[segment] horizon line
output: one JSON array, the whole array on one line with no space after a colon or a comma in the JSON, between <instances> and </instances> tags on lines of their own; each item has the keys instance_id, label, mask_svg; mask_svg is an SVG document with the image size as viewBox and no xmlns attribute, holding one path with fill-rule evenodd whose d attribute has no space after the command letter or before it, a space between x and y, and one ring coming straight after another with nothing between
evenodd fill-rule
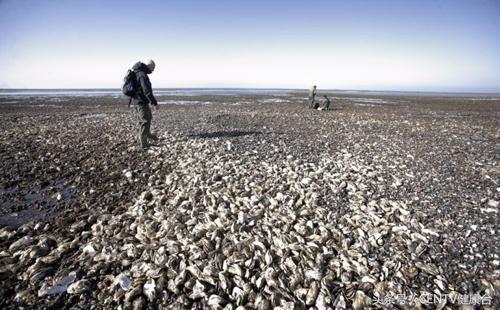
<instances>
[{"instance_id":1,"label":"horizon line","mask_svg":"<svg viewBox=\"0 0 500 310\"><path fill-rule=\"evenodd\" d=\"M364 89L344 89L322 88L318 89L322 91L329 91L333 92L337 91L346 92L350 91L369 92L415 93L427 93L470 94L491 94L500 95L500 91L450 91L428 90L396 90L386 89L382 90ZM307 91L309 88L305 88L267 87L157 87L152 90L163 90L167 89L171 90L184 89L204 89L239 90L249 89L262 90L288 90ZM113 88L99 87L91 88L87 87L53 88L43 88L38 87L32 88L10 88L1 87L0 91L5 90L50 90L55 91L59 90L63 91L68 90L77 90L81 91L90 90L106 90L121 91L121 88Z\"/></svg>"}]
</instances>

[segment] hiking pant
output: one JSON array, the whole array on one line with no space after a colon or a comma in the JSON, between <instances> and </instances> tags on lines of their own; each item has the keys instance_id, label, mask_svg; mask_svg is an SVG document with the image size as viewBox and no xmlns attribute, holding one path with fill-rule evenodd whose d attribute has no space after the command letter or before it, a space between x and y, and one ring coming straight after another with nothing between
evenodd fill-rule
<instances>
[{"instance_id":1,"label":"hiking pant","mask_svg":"<svg viewBox=\"0 0 500 310\"><path fill-rule=\"evenodd\" d=\"M309 108L313 109L314 108L315 100L315 96L310 96L309 99Z\"/></svg>"},{"instance_id":2,"label":"hiking pant","mask_svg":"<svg viewBox=\"0 0 500 310\"><path fill-rule=\"evenodd\" d=\"M148 146L147 138L153 138L153 137L150 131L152 116L151 107L150 109L149 104L138 104L134 106L135 116L137 120L138 128L138 140L140 147L144 148Z\"/></svg>"}]
</instances>

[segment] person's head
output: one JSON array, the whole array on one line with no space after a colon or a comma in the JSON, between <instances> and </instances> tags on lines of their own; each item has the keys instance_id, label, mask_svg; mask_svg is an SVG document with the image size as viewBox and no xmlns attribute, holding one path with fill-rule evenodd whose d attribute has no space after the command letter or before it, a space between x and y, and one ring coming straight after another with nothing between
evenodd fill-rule
<instances>
[{"instance_id":1,"label":"person's head","mask_svg":"<svg viewBox=\"0 0 500 310\"><path fill-rule=\"evenodd\" d=\"M154 61L153 60L149 60L146 64L146 65L152 74L153 70L154 72L155 66L156 66Z\"/></svg>"},{"instance_id":2,"label":"person's head","mask_svg":"<svg viewBox=\"0 0 500 310\"><path fill-rule=\"evenodd\" d=\"M315 85L312 87L316 89L318 87Z\"/></svg>"}]
</instances>

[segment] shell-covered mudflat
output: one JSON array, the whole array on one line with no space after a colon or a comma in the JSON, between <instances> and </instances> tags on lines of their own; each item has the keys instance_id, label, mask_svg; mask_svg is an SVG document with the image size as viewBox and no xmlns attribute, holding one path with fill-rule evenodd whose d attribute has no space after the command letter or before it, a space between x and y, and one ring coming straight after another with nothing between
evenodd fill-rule
<instances>
[{"instance_id":1,"label":"shell-covered mudflat","mask_svg":"<svg viewBox=\"0 0 500 310\"><path fill-rule=\"evenodd\" d=\"M246 309L362 309L366 308L439 309L494 309L499 306L500 280L499 222L500 180L500 100L446 97L411 97L363 98L333 95L333 111L308 110L304 93L285 96L217 96L162 98L169 103L153 113L153 130L161 137L157 145L144 152L136 148L136 130L125 100L113 98L0 98L0 308L91 308Z\"/></svg>"}]
</instances>

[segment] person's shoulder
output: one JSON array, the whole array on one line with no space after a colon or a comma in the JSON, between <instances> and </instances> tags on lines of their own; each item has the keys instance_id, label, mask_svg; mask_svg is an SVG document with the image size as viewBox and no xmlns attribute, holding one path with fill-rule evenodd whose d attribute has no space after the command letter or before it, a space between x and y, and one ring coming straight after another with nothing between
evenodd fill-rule
<instances>
[{"instance_id":1,"label":"person's shoulder","mask_svg":"<svg viewBox=\"0 0 500 310\"><path fill-rule=\"evenodd\" d=\"M147 74L144 72L140 70L136 70L138 71L135 71L136 77L139 78L143 78L147 77Z\"/></svg>"}]
</instances>

